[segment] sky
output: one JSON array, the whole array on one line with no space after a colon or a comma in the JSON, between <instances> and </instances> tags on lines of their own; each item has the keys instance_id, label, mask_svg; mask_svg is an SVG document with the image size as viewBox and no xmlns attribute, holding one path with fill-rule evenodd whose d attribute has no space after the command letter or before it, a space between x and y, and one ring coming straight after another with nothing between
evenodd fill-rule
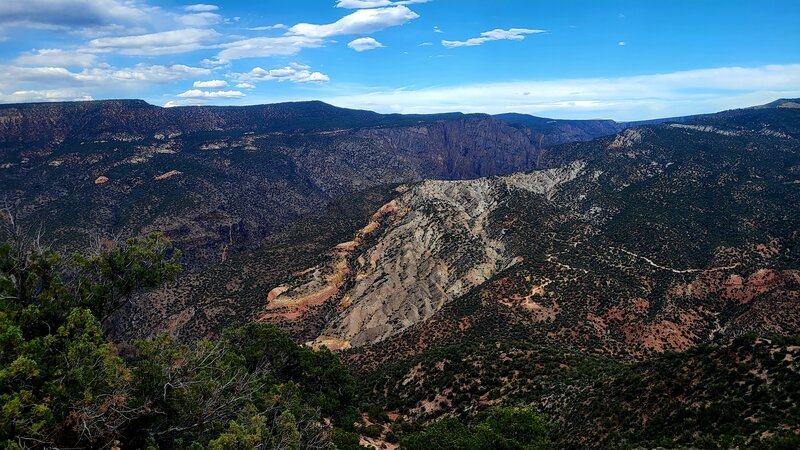
<instances>
[{"instance_id":1,"label":"sky","mask_svg":"<svg viewBox=\"0 0 800 450\"><path fill-rule=\"evenodd\" d=\"M800 0L616 0L283 0L188 2L169 0L0 0L0 103L128 98L140 98L158 106L242 105L318 99L339 106L389 113L476 112L494 113L517 112L557 118L634 120L702 113L766 103L781 97L800 97Z\"/></svg>"}]
</instances>

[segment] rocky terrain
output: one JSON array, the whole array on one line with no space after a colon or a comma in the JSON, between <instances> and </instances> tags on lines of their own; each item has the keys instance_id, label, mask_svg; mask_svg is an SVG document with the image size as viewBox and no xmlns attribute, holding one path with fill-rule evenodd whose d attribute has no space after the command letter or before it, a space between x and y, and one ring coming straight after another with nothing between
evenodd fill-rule
<instances>
[{"instance_id":1,"label":"rocky terrain","mask_svg":"<svg viewBox=\"0 0 800 450\"><path fill-rule=\"evenodd\" d=\"M317 102L246 107L162 109L137 101L0 106L4 193L27 225L41 226L58 247L77 248L97 236L123 236L163 230L186 254L187 273L181 280L139 300L110 320L120 337L144 336L166 328L176 335L205 335L228 323L255 319L282 324L299 339L339 349L361 348L351 357L381 359L381 354L412 354L425 348L498 334L567 343L574 348L625 357L686 348L752 331L789 332L797 330L797 234L798 118L791 101L628 128L612 121L558 121L518 115L386 115L336 108ZM616 131L613 136L552 146L558 142L579 141Z\"/></svg>"},{"instance_id":2,"label":"rocky terrain","mask_svg":"<svg viewBox=\"0 0 800 450\"><path fill-rule=\"evenodd\" d=\"M519 341L485 341L425 352L408 360L385 365L364 380L364 398L407 420L430 421L448 414L473 420L483 411L499 405L533 404L540 411L546 412L556 424L556 448L793 448L797 440L800 395L798 359L800 348L798 339L764 339L747 335L721 346L705 346L678 353L663 354L642 362L630 363ZM402 432L402 421L394 420L387 425L392 430Z\"/></svg>"},{"instance_id":3,"label":"rocky terrain","mask_svg":"<svg viewBox=\"0 0 800 450\"><path fill-rule=\"evenodd\" d=\"M563 167L488 179L444 182L427 181L410 188L404 185L394 191L403 194L382 206L350 241L339 243L330 262L306 271L290 283L276 287L267 295L267 311L262 320L287 319L296 320L332 299L337 299L338 317L322 331L316 342L343 349L375 342L429 318L452 300L464 295L502 271L522 261L513 248L509 248L505 229L499 227L492 217L511 190L519 190L548 198L554 195L559 185L571 180L583 170L583 163L579 161Z\"/></svg>"},{"instance_id":4,"label":"rocky terrain","mask_svg":"<svg viewBox=\"0 0 800 450\"><path fill-rule=\"evenodd\" d=\"M299 272L290 282L274 286L266 297L262 320L277 322L316 344L349 351L360 367L437 346L504 337L564 345L585 351L629 359L724 340L749 332L788 334L800 332L800 274L798 258L800 148L797 110L776 108L729 112L692 121L632 128L610 137L544 151L542 160L556 166L559 160L573 160L555 168L466 181L429 181L396 189L396 197L379 208L361 230L332 248L328 261Z\"/></svg>"},{"instance_id":5,"label":"rocky terrain","mask_svg":"<svg viewBox=\"0 0 800 450\"><path fill-rule=\"evenodd\" d=\"M796 448L800 433L797 392L800 322L800 114L797 100L781 100L762 106L707 115L622 124L610 121L561 121L522 115L388 115L341 109L317 102L227 108L203 107L165 109L134 101L0 106L0 182L5 198L2 220L10 212L53 247L101 253L116 240L160 230L185 252L183 275L151 291L140 293L102 322L106 335L129 353L131 341L166 333L183 343L210 336L216 342L230 324L274 323L291 334L280 338L291 348L334 349L358 379L360 416L339 429L341 439L390 448L446 417L478 430L486 412L496 407L521 405L544 414L557 448ZM272 349L246 353L258 360ZM301 367L325 379L314 364ZM323 350L319 355L336 362L337 356Z\"/></svg>"},{"instance_id":6,"label":"rocky terrain","mask_svg":"<svg viewBox=\"0 0 800 450\"><path fill-rule=\"evenodd\" d=\"M186 282L157 294L137 312L119 322L121 328L143 334L166 328L175 329L195 315L223 316L212 324L217 327L231 320L229 316L250 317L260 308L262 294L240 291L240 283L268 284L278 280L271 269L255 270L251 281L237 281L240 269L231 269L230 260L274 258L276 253L249 257L262 246L281 252L292 245L273 244L294 224L301 221L343 224L353 217L339 216L339 206L391 185L430 179L468 179L509 173L535 167L542 148L526 129L480 114L390 115L338 108L317 101L245 107L197 107L165 109L134 100L105 101L46 104L0 105L0 183L5 201L28 230L40 230L50 246L67 251L156 231L164 232L182 251ZM575 128L585 127L589 135L600 132L591 121L579 121L566 128L552 127L547 134L564 134L556 141L570 140ZM198 319L196 334L209 330L206 318ZM216 286L198 289L210 278L233 290ZM321 231L323 236L336 235L329 225ZM221 280L212 273L233 273ZM347 231L357 231L359 223L353 223ZM197 308L210 300L215 305ZM314 262L300 259L299 266ZM305 232L310 241L318 239Z\"/></svg>"},{"instance_id":7,"label":"rocky terrain","mask_svg":"<svg viewBox=\"0 0 800 450\"><path fill-rule=\"evenodd\" d=\"M184 264L195 266L223 261L233 253L256 247L263 239L310 212L317 211L336 198L381 185L430 179L465 179L509 173L534 167L541 149L526 132L485 115L442 114L438 115L388 115L338 108L319 102L292 103L246 107L197 107L164 109L136 100L0 106L0 166L4 196L16 206L18 217L32 228L42 227L55 245L75 249L83 247L93 234L130 236L157 230L165 232L184 252Z\"/></svg>"}]
</instances>

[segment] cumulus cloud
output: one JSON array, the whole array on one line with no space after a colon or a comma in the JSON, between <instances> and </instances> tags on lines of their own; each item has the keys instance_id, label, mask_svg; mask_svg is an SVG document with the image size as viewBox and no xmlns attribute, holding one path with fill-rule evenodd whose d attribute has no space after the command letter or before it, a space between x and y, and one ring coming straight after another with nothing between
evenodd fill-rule
<instances>
[{"instance_id":1,"label":"cumulus cloud","mask_svg":"<svg viewBox=\"0 0 800 450\"><path fill-rule=\"evenodd\" d=\"M281 36L279 37L265 37L246 39L220 45L224 49L217 54L217 60L222 63L233 60L258 57L287 56L297 54L302 48L314 48L322 46L324 43L323 39L313 37L299 36Z\"/></svg>"},{"instance_id":2,"label":"cumulus cloud","mask_svg":"<svg viewBox=\"0 0 800 450\"><path fill-rule=\"evenodd\" d=\"M781 97L789 98L800 97L800 64L751 67L726 67L627 77L504 82L460 85L420 89L403 89L356 93L320 98L327 102L344 107L367 108L383 112L428 113L455 111L492 113L517 112L563 118L585 119L602 117L620 120L633 120L694 114L704 110L710 112L765 103Z\"/></svg>"},{"instance_id":3,"label":"cumulus cloud","mask_svg":"<svg viewBox=\"0 0 800 450\"><path fill-rule=\"evenodd\" d=\"M142 87L153 84L167 83L178 80L193 78L209 74L211 70L183 65L154 65L138 64L132 67L122 68L116 68L106 65L84 69L78 72L74 72L64 67L36 67L0 66L0 91L36 90L36 86L47 86L53 89L62 88L93 88Z\"/></svg>"},{"instance_id":4,"label":"cumulus cloud","mask_svg":"<svg viewBox=\"0 0 800 450\"><path fill-rule=\"evenodd\" d=\"M390 27L402 25L420 16L405 6L400 5L385 8L369 9L361 9L345 16L333 23L321 25L305 23L296 24L288 29L291 34L319 38L325 38L340 35L365 34L381 30Z\"/></svg>"},{"instance_id":5,"label":"cumulus cloud","mask_svg":"<svg viewBox=\"0 0 800 450\"><path fill-rule=\"evenodd\" d=\"M173 65L158 65L138 64L132 67L116 68L103 63L98 66L77 71L72 71L63 67L29 67L0 65L0 102L85 100L90 99L92 95L113 96L135 95L154 85L170 83L178 80L189 79L208 75L211 71L206 69L177 64ZM40 89L44 85L48 89Z\"/></svg>"},{"instance_id":6,"label":"cumulus cloud","mask_svg":"<svg viewBox=\"0 0 800 450\"><path fill-rule=\"evenodd\" d=\"M228 99L241 98L245 96L245 94L239 91L234 90L224 91L205 91L198 89L191 89L177 95L177 97L186 98L213 99Z\"/></svg>"},{"instance_id":7,"label":"cumulus cloud","mask_svg":"<svg viewBox=\"0 0 800 450\"><path fill-rule=\"evenodd\" d=\"M625 46L626 44L626 42L624 41L620 41L616 44L619 46Z\"/></svg>"},{"instance_id":8,"label":"cumulus cloud","mask_svg":"<svg viewBox=\"0 0 800 450\"><path fill-rule=\"evenodd\" d=\"M486 42L500 40L523 40L527 34L536 34L546 32L543 30L520 28L513 28L506 30L500 29L496 29L481 33L480 37L468 39L464 41L441 40L442 45L448 48L452 48L466 46L475 46L480 45Z\"/></svg>"},{"instance_id":9,"label":"cumulus cloud","mask_svg":"<svg viewBox=\"0 0 800 450\"><path fill-rule=\"evenodd\" d=\"M49 90L19 90L7 95L0 94L0 102L10 103L29 102L46 102L69 101L86 101L93 100L92 96L80 91L72 89L53 89Z\"/></svg>"},{"instance_id":10,"label":"cumulus cloud","mask_svg":"<svg viewBox=\"0 0 800 450\"><path fill-rule=\"evenodd\" d=\"M333 23L321 25L302 23L289 27L286 35L277 37L261 37L240 40L220 45L224 49L217 54L217 61L221 63L237 59L259 57L285 56L297 54L302 48L315 48L323 46L326 38L339 35L364 34L403 24L418 17L416 13L401 4L389 7L372 9L361 9L345 16ZM285 27L281 23L273 26L250 28L258 31Z\"/></svg>"},{"instance_id":11,"label":"cumulus cloud","mask_svg":"<svg viewBox=\"0 0 800 450\"><path fill-rule=\"evenodd\" d=\"M184 15L177 18L177 21L183 25L194 27L202 27L222 23L224 20L221 15L209 12L203 12L194 14Z\"/></svg>"},{"instance_id":12,"label":"cumulus cloud","mask_svg":"<svg viewBox=\"0 0 800 450\"><path fill-rule=\"evenodd\" d=\"M88 67L94 65L96 59L96 55L89 53L85 53L73 51L65 51L61 49L35 49L31 52L22 54L15 60L16 64L25 65L67 67Z\"/></svg>"},{"instance_id":13,"label":"cumulus cloud","mask_svg":"<svg viewBox=\"0 0 800 450\"><path fill-rule=\"evenodd\" d=\"M163 32L129 36L100 38L89 41L88 50L102 52L113 52L126 55L133 55L146 56L175 54L193 51L204 48L220 39L222 35L211 29L188 28Z\"/></svg>"},{"instance_id":14,"label":"cumulus cloud","mask_svg":"<svg viewBox=\"0 0 800 450\"><path fill-rule=\"evenodd\" d=\"M256 87L255 85L250 83L243 82L241 83L237 83L236 86L237 88L244 89L255 89Z\"/></svg>"},{"instance_id":15,"label":"cumulus cloud","mask_svg":"<svg viewBox=\"0 0 800 450\"><path fill-rule=\"evenodd\" d=\"M71 30L116 25L127 25L147 22L150 14L158 9L141 6L135 2L123 0L3 0L0 4L0 24L24 27L65 29Z\"/></svg>"},{"instance_id":16,"label":"cumulus cloud","mask_svg":"<svg viewBox=\"0 0 800 450\"><path fill-rule=\"evenodd\" d=\"M207 81L196 81L192 84L194 88L205 88L220 89L228 87L228 83L223 80L209 80Z\"/></svg>"},{"instance_id":17,"label":"cumulus cloud","mask_svg":"<svg viewBox=\"0 0 800 450\"><path fill-rule=\"evenodd\" d=\"M297 83L320 82L329 81L330 77L320 72L312 72L309 66L295 63L291 63L285 67L268 70L257 67L246 73L234 74L233 76L238 82L253 83L263 81L288 81Z\"/></svg>"},{"instance_id":18,"label":"cumulus cloud","mask_svg":"<svg viewBox=\"0 0 800 450\"><path fill-rule=\"evenodd\" d=\"M410 0L393 2L389 0L338 0L335 7L349 9L361 9L383 7L393 5L402 5L422 3L426 3L431 0Z\"/></svg>"},{"instance_id":19,"label":"cumulus cloud","mask_svg":"<svg viewBox=\"0 0 800 450\"><path fill-rule=\"evenodd\" d=\"M141 81L151 83L165 83L177 80L194 78L198 76L207 75L211 72L209 69L194 67L180 64L166 65L149 65L140 63L130 68L116 69L99 68L86 71L89 77L94 77L98 79L110 79L120 81Z\"/></svg>"},{"instance_id":20,"label":"cumulus cloud","mask_svg":"<svg viewBox=\"0 0 800 450\"><path fill-rule=\"evenodd\" d=\"M191 5L184 6L184 10L191 12L202 12L215 11L219 9L218 5L206 4L195 4Z\"/></svg>"},{"instance_id":21,"label":"cumulus cloud","mask_svg":"<svg viewBox=\"0 0 800 450\"><path fill-rule=\"evenodd\" d=\"M210 67L217 68L221 67L230 66L230 64L228 61L224 61L217 59L213 59L205 58L201 60L200 64L205 67Z\"/></svg>"},{"instance_id":22,"label":"cumulus cloud","mask_svg":"<svg viewBox=\"0 0 800 450\"><path fill-rule=\"evenodd\" d=\"M363 37L354 40L348 43L347 46L352 49L358 52L361 52L378 48L383 48L384 46L378 41L371 37Z\"/></svg>"}]
</instances>

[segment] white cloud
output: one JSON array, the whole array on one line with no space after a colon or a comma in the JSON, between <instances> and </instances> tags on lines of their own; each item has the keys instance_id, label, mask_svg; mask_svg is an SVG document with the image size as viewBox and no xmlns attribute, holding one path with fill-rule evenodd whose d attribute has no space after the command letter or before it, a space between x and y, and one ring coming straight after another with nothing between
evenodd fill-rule
<instances>
[{"instance_id":1,"label":"white cloud","mask_svg":"<svg viewBox=\"0 0 800 450\"><path fill-rule=\"evenodd\" d=\"M420 46L431 46L434 44L430 42L423 42L417 45Z\"/></svg>"},{"instance_id":2,"label":"white cloud","mask_svg":"<svg viewBox=\"0 0 800 450\"><path fill-rule=\"evenodd\" d=\"M434 32L437 33L443 33L443 32L438 26L434 26L433 29Z\"/></svg>"},{"instance_id":3,"label":"white cloud","mask_svg":"<svg viewBox=\"0 0 800 450\"><path fill-rule=\"evenodd\" d=\"M219 9L219 7L215 5L209 4L195 4L191 5L187 5L184 10L192 12L202 12L215 11Z\"/></svg>"},{"instance_id":4,"label":"white cloud","mask_svg":"<svg viewBox=\"0 0 800 450\"><path fill-rule=\"evenodd\" d=\"M127 25L147 22L151 15L157 8L144 7L133 1L121 0L2 0L0 4L0 24L23 27L75 30L114 25Z\"/></svg>"},{"instance_id":5,"label":"white cloud","mask_svg":"<svg viewBox=\"0 0 800 450\"><path fill-rule=\"evenodd\" d=\"M181 65L152 65L140 64L124 68L115 68L106 64L101 64L95 67L75 72L63 67L28 67L0 65L0 102L83 100L95 96L115 98L140 95L150 86L208 75L211 70Z\"/></svg>"},{"instance_id":6,"label":"white cloud","mask_svg":"<svg viewBox=\"0 0 800 450\"><path fill-rule=\"evenodd\" d=\"M365 34L381 30L389 27L402 25L420 16L403 5L384 8L372 9L360 9L330 24L320 25L305 23L297 24L288 29L292 34L318 38L323 38L340 35Z\"/></svg>"},{"instance_id":7,"label":"white cloud","mask_svg":"<svg viewBox=\"0 0 800 450\"><path fill-rule=\"evenodd\" d=\"M207 81L196 81L192 84L194 88L205 88L220 89L228 87L228 83L223 80L209 80Z\"/></svg>"},{"instance_id":8,"label":"white cloud","mask_svg":"<svg viewBox=\"0 0 800 450\"><path fill-rule=\"evenodd\" d=\"M281 56L287 56L297 54L302 48L315 48L323 46L326 38L341 35L369 33L393 26L401 25L418 17L416 13L400 4L386 8L368 9L361 9L345 16L331 24L319 25L304 23L297 24L291 27L286 35L277 37L262 37L246 39L220 45L224 49L216 56L219 63L245 58ZM265 30L283 27L282 23L267 27L256 27L251 30Z\"/></svg>"},{"instance_id":9,"label":"white cloud","mask_svg":"<svg viewBox=\"0 0 800 450\"><path fill-rule=\"evenodd\" d=\"M301 36L282 36L280 37L265 37L246 39L220 45L224 49L217 55L218 63L223 63L228 61L246 58L280 56L287 56L297 54L302 48L314 48L322 46L324 42L321 38Z\"/></svg>"},{"instance_id":10,"label":"white cloud","mask_svg":"<svg viewBox=\"0 0 800 450\"><path fill-rule=\"evenodd\" d=\"M68 67L89 67L95 64L96 59L96 55L89 53L84 53L72 51L65 51L61 49L35 49L29 53L24 53L15 60L16 64L25 65Z\"/></svg>"},{"instance_id":11,"label":"white cloud","mask_svg":"<svg viewBox=\"0 0 800 450\"><path fill-rule=\"evenodd\" d=\"M224 61L217 59L210 59L206 58L201 60L200 64L205 67L219 68L220 67L230 66L230 63L228 61Z\"/></svg>"},{"instance_id":12,"label":"white cloud","mask_svg":"<svg viewBox=\"0 0 800 450\"><path fill-rule=\"evenodd\" d=\"M352 49L358 52L361 52L378 48L383 48L384 46L378 41L371 37L361 37L363 38L358 38L348 43L347 46Z\"/></svg>"},{"instance_id":13,"label":"white cloud","mask_svg":"<svg viewBox=\"0 0 800 450\"><path fill-rule=\"evenodd\" d=\"M239 91L232 90L226 91L205 91L198 89L192 89L177 95L177 97L186 98L215 99L228 99L241 98L245 96L245 94Z\"/></svg>"},{"instance_id":14,"label":"white cloud","mask_svg":"<svg viewBox=\"0 0 800 450\"><path fill-rule=\"evenodd\" d=\"M247 30L252 31L265 31L277 29L285 29L289 28L284 24L280 23L276 24L267 26L263 26L247 28Z\"/></svg>"},{"instance_id":15,"label":"white cloud","mask_svg":"<svg viewBox=\"0 0 800 450\"><path fill-rule=\"evenodd\" d=\"M611 118L619 120L634 120L709 112L764 103L782 97L800 97L800 64L753 67L727 67L628 77L568 79L560 80L502 82L419 89L399 89L324 97L320 99L344 107L367 108L383 112L426 113L453 111L494 113L517 112L563 118Z\"/></svg>"},{"instance_id":16,"label":"white cloud","mask_svg":"<svg viewBox=\"0 0 800 450\"><path fill-rule=\"evenodd\" d=\"M619 46L625 46L626 44L626 42L624 41L620 41L616 44Z\"/></svg>"},{"instance_id":17,"label":"white cloud","mask_svg":"<svg viewBox=\"0 0 800 450\"><path fill-rule=\"evenodd\" d=\"M206 101L201 99L183 99L179 100L171 100L165 103L163 107L168 108L182 106L201 106L206 104Z\"/></svg>"},{"instance_id":18,"label":"white cloud","mask_svg":"<svg viewBox=\"0 0 800 450\"><path fill-rule=\"evenodd\" d=\"M426 3L431 0L409 0L393 2L389 0L338 0L336 6L337 8L354 9L361 9L381 7L396 5L404 5L411 4Z\"/></svg>"},{"instance_id":19,"label":"white cloud","mask_svg":"<svg viewBox=\"0 0 800 450\"><path fill-rule=\"evenodd\" d=\"M180 64L168 65L154 65L138 64L130 68L118 69L96 69L88 72L91 76L103 79L108 79L120 81L136 81L152 83L165 83L177 80L192 78L212 73L209 69L193 67Z\"/></svg>"},{"instance_id":20,"label":"white cloud","mask_svg":"<svg viewBox=\"0 0 800 450\"><path fill-rule=\"evenodd\" d=\"M464 41L455 41L443 40L441 41L442 45L448 48L467 46L475 46L480 45L486 42L500 40L523 40L527 34L533 34L546 32L543 30L520 28L512 28L508 30L496 29L481 33L481 37L471 38Z\"/></svg>"},{"instance_id":21,"label":"white cloud","mask_svg":"<svg viewBox=\"0 0 800 450\"><path fill-rule=\"evenodd\" d=\"M220 39L222 35L211 29L189 28L148 34L117 37L100 38L89 41L88 50L100 52L112 52L120 54L146 56L175 54L193 51L204 48Z\"/></svg>"},{"instance_id":22,"label":"white cloud","mask_svg":"<svg viewBox=\"0 0 800 450\"><path fill-rule=\"evenodd\" d=\"M244 89L255 89L256 87L255 85L250 83L243 82L241 83L237 83L236 86L237 88Z\"/></svg>"},{"instance_id":23,"label":"white cloud","mask_svg":"<svg viewBox=\"0 0 800 450\"><path fill-rule=\"evenodd\" d=\"M181 65L153 65L139 64L132 67L118 69L107 65L84 69L79 72L73 72L63 67L36 67L0 66L0 91L34 90L38 86L47 86L53 88L96 88L143 87L150 84L166 83L182 79L189 79L209 74L211 70Z\"/></svg>"},{"instance_id":24,"label":"white cloud","mask_svg":"<svg viewBox=\"0 0 800 450\"><path fill-rule=\"evenodd\" d=\"M291 63L285 67L268 70L258 67L254 68L250 72L232 75L238 81L248 83L253 83L263 81L289 81L297 83L318 82L323 82L331 80L328 76L320 72L311 72L309 66L295 63Z\"/></svg>"},{"instance_id":25,"label":"white cloud","mask_svg":"<svg viewBox=\"0 0 800 450\"><path fill-rule=\"evenodd\" d=\"M88 101L94 99L89 95L80 91L72 89L55 89L51 90L20 90L7 95L0 94L0 102L8 103L31 102L45 102L68 101Z\"/></svg>"},{"instance_id":26,"label":"white cloud","mask_svg":"<svg viewBox=\"0 0 800 450\"><path fill-rule=\"evenodd\" d=\"M209 12L198 13L180 16L176 20L183 25L193 27L202 27L222 23L224 20L221 15Z\"/></svg>"}]
</instances>

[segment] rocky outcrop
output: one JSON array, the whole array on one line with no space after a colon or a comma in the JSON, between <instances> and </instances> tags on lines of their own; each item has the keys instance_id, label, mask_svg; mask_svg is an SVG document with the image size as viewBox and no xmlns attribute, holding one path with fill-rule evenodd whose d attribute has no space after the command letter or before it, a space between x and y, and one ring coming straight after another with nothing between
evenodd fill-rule
<instances>
[{"instance_id":1,"label":"rocky outcrop","mask_svg":"<svg viewBox=\"0 0 800 450\"><path fill-rule=\"evenodd\" d=\"M565 167L512 175L504 177L466 181L427 181L416 185L378 210L367 225L350 241L336 246L329 262L309 270L290 285L281 285L270 291L263 320L287 319L304 321L309 311L329 302L339 314L320 331L315 344L334 345L339 348L349 348L379 341L431 317L445 305L522 260L507 244L503 227L493 217L511 191L524 191L547 200L564 184L578 176L586 166L581 161Z\"/></svg>"},{"instance_id":2,"label":"rocky outcrop","mask_svg":"<svg viewBox=\"0 0 800 450\"><path fill-rule=\"evenodd\" d=\"M629 148L636 144L640 143L642 139L641 130L634 129L630 129L622 132L616 135L614 139L606 148L610 150L624 148ZM675 124L676 127L679 124Z\"/></svg>"}]
</instances>

